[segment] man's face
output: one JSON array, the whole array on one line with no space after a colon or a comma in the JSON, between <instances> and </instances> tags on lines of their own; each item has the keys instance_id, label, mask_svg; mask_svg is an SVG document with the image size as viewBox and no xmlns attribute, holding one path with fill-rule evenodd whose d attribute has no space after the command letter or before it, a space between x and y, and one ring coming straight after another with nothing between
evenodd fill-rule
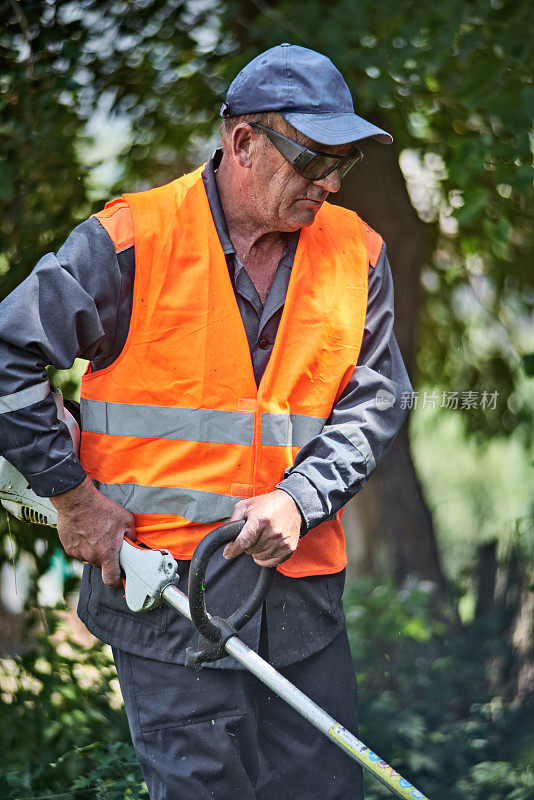
<instances>
[{"instance_id":1,"label":"man's face","mask_svg":"<svg viewBox=\"0 0 534 800\"><path fill-rule=\"evenodd\" d=\"M318 211L330 192L337 192L340 187L340 179L337 170L320 180L312 181L301 176L260 129L252 129L251 134L252 140L250 144L251 165L250 176L251 209L265 228L287 232L294 231L312 224ZM281 118L278 124L270 127L296 142L313 150L346 157L352 151L351 144L335 146L322 145L300 134Z\"/></svg>"}]
</instances>

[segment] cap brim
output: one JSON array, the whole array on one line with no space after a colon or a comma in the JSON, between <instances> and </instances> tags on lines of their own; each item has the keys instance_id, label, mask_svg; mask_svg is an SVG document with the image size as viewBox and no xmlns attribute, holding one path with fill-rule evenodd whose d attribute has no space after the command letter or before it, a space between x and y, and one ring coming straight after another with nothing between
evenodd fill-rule
<instances>
[{"instance_id":1,"label":"cap brim","mask_svg":"<svg viewBox=\"0 0 534 800\"><path fill-rule=\"evenodd\" d=\"M384 144L389 144L393 143L393 137L388 133L354 114L346 113L327 112L311 114L309 113L289 112L280 111L281 116L299 132L321 144L328 145L341 145L367 138L373 138Z\"/></svg>"}]
</instances>

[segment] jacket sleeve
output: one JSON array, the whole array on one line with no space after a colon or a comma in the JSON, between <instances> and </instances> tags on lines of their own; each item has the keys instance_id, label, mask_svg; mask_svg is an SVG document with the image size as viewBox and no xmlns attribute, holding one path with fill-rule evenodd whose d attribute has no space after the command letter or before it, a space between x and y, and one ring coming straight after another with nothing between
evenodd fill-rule
<instances>
[{"instance_id":1,"label":"jacket sleeve","mask_svg":"<svg viewBox=\"0 0 534 800\"><path fill-rule=\"evenodd\" d=\"M93 217L78 226L57 253L49 253L40 260L32 272L0 305L0 453L23 474L34 491L41 496L51 496L67 491L82 482L86 474L75 453L66 426L57 419L56 407L47 377L46 365L68 370L77 357L102 362L113 360L123 324L118 318L121 297L128 293L128 282L132 280L107 230L99 219ZM133 261L133 239L130 247Z\"/></svg>"},{"instance_id":2,"label":"jacket sleeve","mask_svg":"<svg viewBox=\"0 0 534 800\"><path fill-rule=\"evenodd\" d=\"M409 403L403 401L403 394L412 395L412 387L393 331L394 313L393 281L385 246L383 244L376 265L369 268L367 312L360 356L351 378L320 434L308 442L297 454L294 465L285 472L284 479L276 486L288 493L295 501L303 516L303 530L309 530L334 515L364 486L374 469L390 448L408 413Z\"/></svg>"}]
</instances>

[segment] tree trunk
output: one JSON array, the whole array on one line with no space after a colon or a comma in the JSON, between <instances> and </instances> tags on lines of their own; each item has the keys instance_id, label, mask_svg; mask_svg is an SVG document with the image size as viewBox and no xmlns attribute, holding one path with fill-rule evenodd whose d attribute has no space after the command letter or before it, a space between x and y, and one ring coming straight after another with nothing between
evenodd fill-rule
<instances>
[{"instance_id":1,"label":"tree trunk","mask_svg":"<svg viewBox=\"0 0 534 800\"><path fill-rule=\"evenodd\" d=\"M445 580L436 544L430 512L425 502L410 454L408 431L409 417L390 450L365 487L348 505L343 518L348 543L349 575L365 573L392 575L398 583L412 575L436 582L441 591L444 587ZM369 225L380 233L386 243L395 283L395 333L409 373L413 374L419 301L420 272L428 251L426 226L418 217L410 201L403 176L398 164L398 153L395 146L386 146L372 140L365 143L366 156L332 201L356 211Z\"/></svg>"}]
</instances>

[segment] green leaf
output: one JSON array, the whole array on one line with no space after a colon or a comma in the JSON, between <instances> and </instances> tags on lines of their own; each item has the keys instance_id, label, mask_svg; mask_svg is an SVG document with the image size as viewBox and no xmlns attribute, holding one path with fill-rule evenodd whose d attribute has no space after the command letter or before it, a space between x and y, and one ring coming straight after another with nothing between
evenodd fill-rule
<instances>
[{"instance_id":1,"label":"green leaf","mask_svg":"<svg viewBox=\"0 0 534 800\"><path fill-rule=\"evenodd\" d=\"M487 189L483 188L474 188L465 192L463 196L463 206L455 211L454 215L461 227L467 227L473 225L485 209L489 198L489 193Z\"/></svg>"},{"instance_id":2,"label":"green leaf","mask_svg":"<svg viewBox=\"0 0 534 800\"><path fill-rule=\"evenodd\" d=\"M534 377L534 353L531 353L523 355L522 360L523 367L526 375L530 377Z\"/></svg>"}]
</instances>

